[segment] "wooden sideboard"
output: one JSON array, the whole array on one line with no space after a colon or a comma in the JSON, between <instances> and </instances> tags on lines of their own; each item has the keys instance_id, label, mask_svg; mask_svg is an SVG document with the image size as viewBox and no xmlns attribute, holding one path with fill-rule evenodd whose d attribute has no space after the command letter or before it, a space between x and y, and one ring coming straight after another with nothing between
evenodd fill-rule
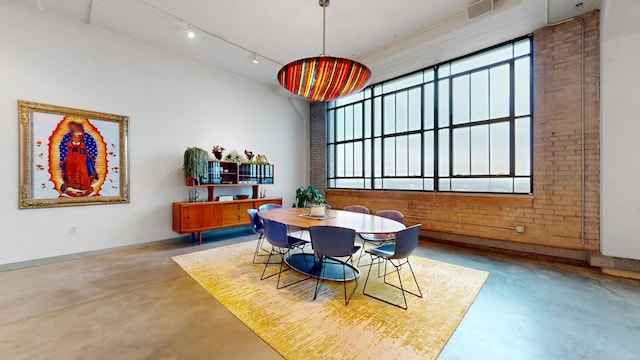
<instances>
[{"instance_id":1,"label":"wooden sideboard","mask_svg":"<svg viewBox=\"0 0 640 360\"><path fill-rule=\"evenodd\" d=\"M260 199L252 199L228 201L186 202L175 202L172 204L173 220L173 230L180 234L192 233L192 240L197 233L199 244L202 244L202 232L207 231L233 227L250 225L250 220L247 210L252 208L257 209L262 205L268 203L282 204L282 198L264 198Z\"/></svg>"}]
</instances>

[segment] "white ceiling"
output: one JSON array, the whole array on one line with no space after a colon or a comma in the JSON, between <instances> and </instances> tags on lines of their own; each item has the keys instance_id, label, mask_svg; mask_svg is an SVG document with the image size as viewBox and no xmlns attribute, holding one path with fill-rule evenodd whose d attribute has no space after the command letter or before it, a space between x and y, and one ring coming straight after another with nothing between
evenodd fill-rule
<instances>
[{"instance_id":1,"label":"white ceiling","mask_svg":"<svg viewBox=\"0 0 640 360\"><path fill-rule=\"evenodd\" d=\"M29 6L46 13L53 13L100 28L115 32L165 50L233 72L276 87L276 74L282 64L300 58L319 55L322 51L322 9L316 0L179 0L0 0L0 6ZM545 25L545 13L547 6L546 0L496 0L494 12L471 21L467 20L465 10L472 0L332 0L327 10L327 55L355 58L369 66L373 72L373 82L384 80L526 34ZM549 22L555 22L599 8L601 0L548 0ZM226 42L197 30L195 39L186 39L187 23L250 50L243 50ZM253 51L261 56L259 64L252 64Z\"/></svg>"}]
</instances>

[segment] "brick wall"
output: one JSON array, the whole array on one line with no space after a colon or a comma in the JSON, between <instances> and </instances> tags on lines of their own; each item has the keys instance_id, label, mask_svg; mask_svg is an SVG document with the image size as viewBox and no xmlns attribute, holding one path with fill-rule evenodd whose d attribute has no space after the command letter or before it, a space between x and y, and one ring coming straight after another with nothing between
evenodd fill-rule
<instances>
[{"instance_id":1,"label":"brick wall","mask_svg":"<svg viewBox=\"0 0 640 360\"><path fill-rule=\"evenodd\" d=\"M557 26L544 28L534 32L534 158L533 167L534 195L493 195L416 192L327 190L328 203L337 208L355 204L365 205L374 211L390 208L402 211L406 216L406 224L423 223L423 229L437 232L530 244L591 251L599 250L599 83L600 50L599 37L599 11L585 14L585 102L586 106L585 141L586 196L585 200L585 243L582 245L581 212L581 110L581 90L580 86L581 66L581 24L577 21L570 21ZM325 125L324 116L320 119L320 106L312 105L312 116L312 182L320 186L326 183ZM525 225L525 234L518 234L512 229L517 225Z\"/></svg>"},{"instance_id":2,"label":"brick wall","mask_svg":"<svg viewBox=\"0 0 640 360\"><path fill-rule=\"evenodd\" d=\"M326 191L327 177L327 156L326 141L327 137L326 128L326 103L312 103L310 106L310 118L311 124L310 129L311 133L310 140L310 145L311 149L310 154L310 184L314 186L324 193Z\"/></svg>"}]
</instances>

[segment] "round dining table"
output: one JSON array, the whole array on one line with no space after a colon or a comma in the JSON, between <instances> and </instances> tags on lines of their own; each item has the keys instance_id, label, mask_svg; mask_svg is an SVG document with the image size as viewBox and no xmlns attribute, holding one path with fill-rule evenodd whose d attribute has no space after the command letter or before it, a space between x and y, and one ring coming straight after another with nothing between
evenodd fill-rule
<instances>
[{"instance_id":1,"label":"round dining table","mask_svg":"<svg viewBox=\"0 0 640 360\"><path fill-rule=\"evenodd\" d=\"M353 229L358 234L393 234L406 228L404 224L390 219L369 214L365 214L340 210L327 209L324 217L309 216L309 208L286 208L282 207L261 211L258 215L263 219L275 221L291 226L306 229L315 226L333 226ZM325 280L348 281L356 279L361 274L355 266L336 259L325 263L324 269L314 254L302 252L291 254L284 259L290 267L304 274L314 277L320 277ZM342 266L347 266L353 270L344 274Z\"/></svg>"}]
</instances>

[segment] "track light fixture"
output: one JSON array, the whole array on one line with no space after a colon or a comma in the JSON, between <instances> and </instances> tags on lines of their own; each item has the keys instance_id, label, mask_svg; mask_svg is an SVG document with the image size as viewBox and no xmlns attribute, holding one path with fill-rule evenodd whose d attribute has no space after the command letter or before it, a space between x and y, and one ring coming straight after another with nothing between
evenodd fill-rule
<instances>
[{"instance_id":1,"label":"track light fixture","mask_svg":"<svg viewBox=\"0 0 640 360\"><path fill-rule=\"evenodd\" d=\"M253 53L253 57L252 62L255 64L259 64L259 62L258 57L256 53Z\"/></svg>"},{"instance_id":2,"label":"track light fixture","mask_svg":"<svg viewBox=\"0 0 640 360\"><path fill-rule=\"evenodd\" d=\"M188 25L187 37L190 39L196 38L195 37L195 33L191 24Z\"/></svg>"}]
</instances>

